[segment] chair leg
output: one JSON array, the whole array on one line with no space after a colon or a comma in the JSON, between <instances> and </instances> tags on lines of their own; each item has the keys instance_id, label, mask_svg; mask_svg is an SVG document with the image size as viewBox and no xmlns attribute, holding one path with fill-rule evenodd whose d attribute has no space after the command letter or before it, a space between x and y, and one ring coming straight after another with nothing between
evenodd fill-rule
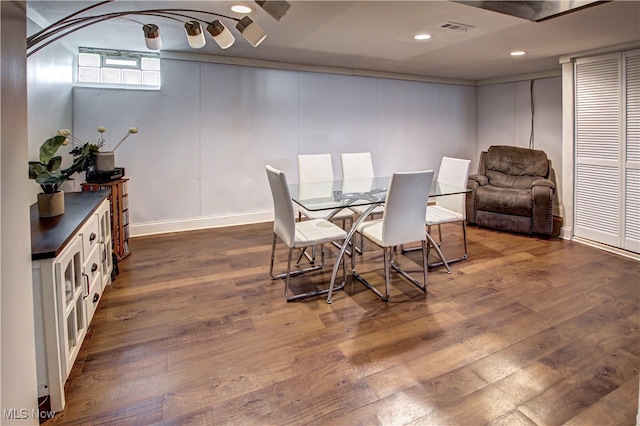
<instances>
[{"instance_id":1,"label":"chair leg","mask_svg":"<svg viewBox=\"0 0 640 426\"><path fill-rule=\"evenodd\" d=\"M383 247L384 255L383 253L384 263L385 289L385 296L383 300L387 301L390 296L390 282L391 278L390 269L390 265L392 261L393 255L393 247Z\"/></svg>"},{"instance_id":2,"label":"chair leg","mask_svg":"<svg viewBox=\"0 0 640 426\"><path fill-rule=\"evenodd\" d=\"M355 278L369 289L375 293L378 297L384 301L388 301L390 297L391 269L392 268L405 278L409 282L417 287L421 290L426 293L427 289L427 283L428 271L426 251L427 248L426 241L422 241L421 245L423 257L423 268L424 284L415 279L408 273L401 268L395 263L394 256L394 247L383 247L384 274L385 278L385 293L383 293L370 283L355 270L355 261L353 256L352 259L352 273Z\"/></svg>"},{"instance_id":3,"label":"chair leg","mask_svg":"<svg viewBox=\"0 0 640 426\"><path fill-rule=\"evenodd\" d=\"M415 279L408 273L401 268L395 262L392 255L391 257L390 266L407 280L414 285L424 292L426 292L427 278L427 271L424 272L424 284ZM429 269L425 261L426 259L426 242L423 240L421 243L422 252L423 256L423 265L424 269Z\"/></svg>"},{"instance_id":4,"label":"chair leg","mask_svg":"<svg viewBox=\"0 0 640 426\"><path fill-rule=\"evenodd\" d=\"M270 266L270 272L269 272L272 279L276 279L276 278L273 274L274 262L275 256L275 252L277 235L274 232L273 238L271 255Z\"/></svg>"},{"instance_id":5,"label":"chair leg","mask_svg":"<svg viewBox=\"0 0 640 426\"><path fill-rule=\"evenodd\" d=\"M321 269L323 266L324 260L323 256L320 264L315 264L312 266L292 271L288 268L289 271L274 275L273 271L274 265L275 254L276 242L277 237L274 233L274 239L272 245L272 250L270 266L270 276L273 280L278 279L285 279L289 276L296 276L304 273ZM290 252L292 252L294 248L290 248Z\"/></svg>"},{"instance_id":6,"label":"chair leg","mask_svg":"<svg viewBox=\"0 0 640 426\"><path fill-rule=\"evenodd\" d=\"M280 278L285 278L285 297L287 302L291 302L310 297L325 294L329 292L329 288L314 290L304 293L289 296L289 291L290 277L302 274L306 272L318 270L324 265L325 252L322 243L320 246L321 260L320 265L317 265L303 269L292 271L290 270L292 258L293 248L289 248L289 251L287 265L287 272L276 276L272 274L271 275L273 279ZM343 272L343 279L340 285L332 290L334 291L338 291L343 289L346 284L346 274L347 274L345 261L343 256L342 260ZM271 270L274 268L272 263Z\"/></svg>"},{"instance_id":7,"label":"chair leg","mask_svg":"<svg viewBox=\"0 0 640 426\"><path fill-rule=\"evenodd\" d=\"M322 294L322 290L318 290L300 294L290 297L288 295L289 285L291 273L290 269L291 265L293 248L289 248L288 262L287 266L287 270L285 282L285 297L288 302L291 301L312 296L319 294ZM320 246L321 260L320 265L324 265L324 251L322 243ZM312 249L314 260L315 258L316 248L313 245ZM311 270L320 269L315 267L308 268L307 270Z\"/></svg>"},{"instance_id":8,"label":"chair leg","mask_svg":"<svg viewBox=\"0 0 640 426\"><path fill-rule=\"evenodd\" d=\"M382 301L388 301L389 297L389 280L388 259L387 248L382 247L384 255L385 282L386 294L382 292L375 287L356 271L355 266L355 256L351 256L352 272L353 277L379 297ZM363 238L362 233L360 238Z\"/></svg>"},{"instance_id":9,"label":"chair leg","mask_svg":"<svg viewBox=\"0 0 640 426\"><path fill-rule=\"evenodd\" d=\"M384 301L388 301L389 297L389 296L384 294L376 288L371 284L354 269L352 272L353 277L360 282L366 287L379 297L380 299Z\"/></svg>"},{"instance_id":10,"label":"chair leg","mask_svg":"<svg viewBox=\"0 0 640 426\"><path fill-rule=\"evenodd\" d=\"M285 297L287 300L287 302L293 302L301 299L305 299L309 297L316 296L329 293L330 288L325 288L318 290L314 290L303 293L297 294L290 296L288 292L289 286L289 280L287 280L285 290ZM342 260L342 281L339 286L334 288L332 291L338 291L343 289L347 282L347 264L346 264L343 255ZM320 245L320 251L323 265L324 263L324 250L322 245ZM309 268L307 269L314 270L319 268ZM295 270L291 275L295 274Z\"/></svg>"},{"instance_id":11,"label":"chair leg","mask_svg":"<svg viewBox=\"0 0 640 426\"><path fill-rule=\"evenodd\" d=\"M466 259L468 258L468 246L467 233L466 220L463 220L462 223L463 232L463 236L465 252L463 257Z\"/></svg>"},{"instance_id":12,"label":"chair leg","mask_svg":"<svg viewBox=\"0 0 640 426\"><path fill-rule=\"evenodd\" d=\"M290 276L292 256L293 249L289 247L288 251L287 270L285 280L285 299L289 301L288 293L290 278Z\"/></svg>"},{"instance_id":13,"label":"chair leg","mask_svg":"<svg viewBox=\"0 0 640 426\"><path fill-rule=\"evenodd\" d=\"M423 240L422 243L423 264L424 284L424 289L423 289L426 293L426 290L428 282L428 263L427 250L427 246L426 241Z\"/></svg>"},{"instance_id":14,"label":"chair leg","mask_svg":"<svg viewBox=\"0 0 640 426\"><path fill-rule=\"evenodd\" d=\"M461 221L462 227L463 236L464 250L464 255L460 257L452 259L446 259L446 263L447 264L465 260L468 258L468 249L467 232L466 221ZM428 267L437 267L441 266L445 264L441 260L441 262L430 263ZM440 258L443 259L443 257Z\"/></svg>"},{"instance_id":15,"label":"chair leg","mask_svg":"<svg viewBox=\"0 0 640 426\"><path fill-rule=\"evenodd\" d=\"M297 259L295 263L295 267L299 267L302 259L304 257L306 257L311 265L315 263L315 247L312 247L312 254L310 255L308 254L307 249L309 247L305 247L301 249L300 254Z\"/></svg>"},{"instance_id":16,"label":"chair leg","mask_svg":"<svg viewBox=\"0 0 640 426\"><path fill-rule=\"evenodd\" d=\"M429 267L433 267L443 265L447 268L447 273L451 274L451 270L448 264L448 260L446 260L442 252L437 244L430 234L426 232L426 236L428 241L427 252L427 257L428 255L430 246L433 246L441 260L441 262L426 265Z\"/></svg>"}]
</instances>

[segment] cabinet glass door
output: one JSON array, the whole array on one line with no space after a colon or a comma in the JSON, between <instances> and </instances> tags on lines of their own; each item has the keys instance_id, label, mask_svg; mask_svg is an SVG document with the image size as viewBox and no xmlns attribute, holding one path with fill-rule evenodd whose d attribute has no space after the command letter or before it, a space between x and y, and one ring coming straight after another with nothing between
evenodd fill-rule
<instances>
[{"instance_id":1,"label":"cabinet glass door","mask_svg":"<svg viewBox=\"0 0 640 426\"><path fill-rule=\"evenodd\" d=\"M101 269L103 280L103 286L109 282L111 273L113 266L111 232L111 217L109 208L109 204L106 200L99 212L99 218L101 249Z\"/></svg>"},{"instance_id":2,"label":"cabinet glass door","mask_svg":"<svg viewBox=\"0 0 640 426\"><path fill-rule=\"evenodd\" d=\"M59 306L62 311L60 317L64 318L60 335L62 339L61 346L64 350L66 362L65 378L67 377L74 362L87 329L86 322L86 309L85 305L86 289L85 279L82 273L82 241L80 237L76 237L56 263L56 290L59 295Z\"/></svg>"}]
</instances>

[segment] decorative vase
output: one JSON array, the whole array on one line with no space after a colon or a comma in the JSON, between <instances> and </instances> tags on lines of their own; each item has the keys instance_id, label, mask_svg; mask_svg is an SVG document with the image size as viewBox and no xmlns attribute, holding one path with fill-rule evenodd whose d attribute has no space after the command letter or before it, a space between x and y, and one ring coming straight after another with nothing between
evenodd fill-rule
<instances>
[{"instance_id":1,"label":"decorative vase","mask_svg":"<svg viewBox=\"0 0 640 426\"><path fill-rule=\"evenodd\" d=\"M113 151L106 151L104 152L100 152L96 153L96 171L101 172L112 172L115 168L115 155Z\"/></svg>"},{"instance_id":2,"label":"decorative vase","mask_svg":"<svg viewBox=\"0 0 640 426\"><path fill-rule=\"evenodd\" d=\"M37 200L39 216L42 218L46 218L58 216L64 214L65 205L64 202L64 191L58 191L50 194L40 193L37 194Z\"/></svg>"}]
</instances>

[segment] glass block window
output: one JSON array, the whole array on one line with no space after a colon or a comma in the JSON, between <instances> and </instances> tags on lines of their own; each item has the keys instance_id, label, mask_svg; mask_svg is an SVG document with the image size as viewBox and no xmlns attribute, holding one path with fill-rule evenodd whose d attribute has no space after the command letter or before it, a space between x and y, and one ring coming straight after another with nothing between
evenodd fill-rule
<instances>
[{"instance_id":1,"label":"glass block window","mask_svg":"<svg viewBox=\"0 0 640 426\"><path fill-rule=\"evenodd\" d=\"M160 59L159 54L114 50L104 50L85 48L80 48L78 59L78 83L84 85L135 88L152 88L159 89L161 84L160 65Z\"/></svg>"}]
</instances>

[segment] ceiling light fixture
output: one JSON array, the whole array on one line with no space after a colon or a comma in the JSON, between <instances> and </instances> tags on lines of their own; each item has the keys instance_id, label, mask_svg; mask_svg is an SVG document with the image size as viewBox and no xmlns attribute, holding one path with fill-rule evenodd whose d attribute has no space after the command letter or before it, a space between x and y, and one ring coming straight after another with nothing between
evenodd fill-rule
<instances>
[{"instance_id":1,"label":"ceiling light fixture","mask_svg":"<svg viewBox=\"0 0 640 426\"><path fill-rule=\"evenodd\" d=\"M235 42L235 37L220 20L210 21L202 17L213 16L237 22L235 27L252 46L257 47L267 36L266 32L248 16L237 18L203 10L174 8L168 9L152 9L114 12L88 16L80 16L86 12L97 7L110 3L115 0L106 0L84 8L57 21L27 38L27 57L65 36L92 25L113 19L126 19L141 24L147 48L154 50L162 49L162 44L159 27L154 24L146 24L133 20L129 16L150 16L174 20L183 23L189 44L192 48L199 49L206 45L206 40L202 28L202 24L206 24L206 30L223 50L229 47ZM284 15L290 6L287 1L256 1L265 11L278 20Z\"/></svg>"},{"instance_id":2,"label":"ceiling light fixture","mask_svg":"<svg viewBox=\"0 0 640 426\"><path fill-rule=\"evenodd\" d=\"M188 40L189 45L193 48L196 49L202 48L206 44L206 40L203 33L199 22L195 21L187 21L184 25Z\"/></svg>"},{"instance_id":3,"label":"ceiling light fixture","mask_svg":"<svg viewBox=\"0 0 640 426\"><path fill-rule=\"evenodd\" d=\"M153 50L158 50L162 48L162 42L160 37L159 28L156 24L147 24L143 25L143 29L145 40L146 45L148 49Z\"/></svg>"},{"instance_id":4,"label":"ceiling light fixture","mask_svg":"<svg viewBox=\"0 0 640 426\"><path fill-rule=\"evenodd\" d=\"M249 16L244 16L236 25L236 29L256 48L267 36L263 29L256 24Z\"/></svg>"},{"instance_id":5,"label":"ceiling light fixture","mask_svg":"<svg viewBox=\"0 0 640 426\"><path fill-rule=\"evenodd\" d=\"M430 34L422 33L420 34L416 34L414 37L415 40L427 40L431 38L431 36Z\"/></svg>"},{"instance_id":6,"label":"ceiling light fixture","mask_svg":"<svg viewBox=\"0 0 640 426\"><path fill-rule=\"evenodd\" d=\"M232 34L221 21L215 20L207 25L207 30L222 49L226 49L231 46L235 42L235 38Z\"/></svg>"},{"instance_id":7,"label":"ceiling light fixture","mask_svg":"<svg viewBox=\"0 0 640 426\"><path fill-rule=\"evenodd\" d=\"M526 54L526 52L524 51L514 51L510 52L510 55L513 56L522 56Z\"/></svg>"},{"instance_id":8,"label":"ceiling light fixture","mask_svg":"<svg viewBox=\"0 0 640 426\"><path fill-rule=\"evenodd\" d=\"M236 5L232 5L230 8L233 12L241 14L248 14L253 12L253 9L245 5L242 5L238 4Z\"/></svg>"},{"instance_id":9,"label":"ceiling light fixture","mask_svg":"<svg viewBox=\"0 0 640 426\"><path fill-rule=\"evenodd\" d=\"M258 5L273 18L278 21L284 16L290 7L290 4L286 1L280 1L272 0L268 1L258 0L254 0Z\"/></svg>"}]
</instances>

